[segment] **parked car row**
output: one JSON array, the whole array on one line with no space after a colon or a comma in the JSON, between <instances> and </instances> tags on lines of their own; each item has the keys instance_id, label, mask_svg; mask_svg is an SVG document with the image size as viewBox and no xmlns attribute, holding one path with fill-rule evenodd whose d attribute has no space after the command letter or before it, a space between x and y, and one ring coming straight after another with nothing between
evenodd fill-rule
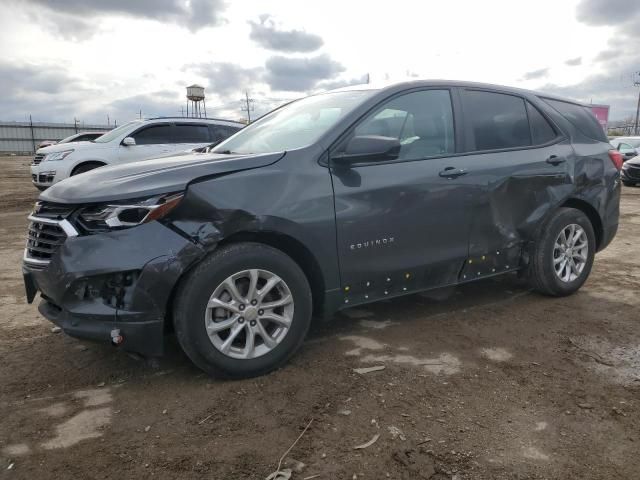
<instances>
[{"instance_id":1,"label":"parked car row","mask_svg":"<svg viewBox=\"0 0 640 480\"><path fill-rule=\"evenodd\" d=\"M640 137L616 137L611 139L610 143L622 154L625 161L629 160L639 155L640 153Z\"/></svg>"},{"instance_id":2,"label":"parked car row","mask_svg":"<svg viewBox=\"0 0 640 480\"><path fill-rule=\"evenodd\" d=\"M58 141L54 140L44 140L38 145L38 149L44 148L49 146L58 144L78 142L83 141L89 141L93 140L106 133L105 131L93 132L80 132L67 137L63 139Z\"/></svg>"},{"instance_id":3,"label":"parked car row","mask_svg":"<svg viewBox=\"0 0 640 480\"><path fill-rule=\"evenodd\" d=\"M632 187L640 183L640 136L633 136L631 137L615 137L610 139L610 143L619 151L623 158L624 162L621 172L621 178L623 185Z\"/></svg>"},{"instance_id":4,"label":"parked car row","mask_svg":"<svg viewBox=\"0 0 640 480\"><path fill-rule=\"evenodd\" d=\"M210 144L222 141L244 127L242 123L224 120L193 118L155 118L146 120L136 120L122 125L109 132L87 141L86 134L72 140L66 139L54 145L40 149L35 154L31 167L32 182L38 188L43 190L64 179L105 165L120 164L162 156L172 152L205 147Z\"/></svg>"},{"instance_id":5,"label":"parked car row","mask_svg":"<svg viewBox=\"0 0 640 480\"><path fill-rule=\"evenodd\" d=\"M328 317L340 309L443 286L451 286L511 272L521 272L538 292L553 296L569 295L579 289L590 274L596 252L605 248L616 235L619 214L621 153L612 147L589 107L566 99L511 88L466 82L416 81L387 87L357 86L299 99L275 110L204 153L131 161L214 141L218 132L240 128L231 122L163 118L124 125L91 143L49 147L46 160L34 166L34 176L55 169L32 214L24 257L24 280L29 303L40 292L40 312L72 336L110 342L126 350L153 356L162 354L165 334L173 330L188 358L209 374L243 377L263 374L284 364L301 345L314 315ZM97 161L116 164L58 181Z\"/></svg>"}]
</instances>

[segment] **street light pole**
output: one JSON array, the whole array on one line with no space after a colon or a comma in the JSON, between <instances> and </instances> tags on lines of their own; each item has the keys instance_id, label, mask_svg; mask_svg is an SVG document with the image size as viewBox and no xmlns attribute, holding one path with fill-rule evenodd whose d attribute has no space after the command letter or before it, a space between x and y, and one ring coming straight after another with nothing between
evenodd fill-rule
<instances>
[{"instance_id":1,"label":"street light pole","mask_svg":"<svg viewBox=\"0 0 640 480\"><path fill-rule=\"evenodd\" d=\"M640 107L640 90L639 88L638 99L634 128L634 134L639 136L640 132L639 127ZM635 82L636 86L640 86L640 82Z\"/></svg>"}]
</instances>

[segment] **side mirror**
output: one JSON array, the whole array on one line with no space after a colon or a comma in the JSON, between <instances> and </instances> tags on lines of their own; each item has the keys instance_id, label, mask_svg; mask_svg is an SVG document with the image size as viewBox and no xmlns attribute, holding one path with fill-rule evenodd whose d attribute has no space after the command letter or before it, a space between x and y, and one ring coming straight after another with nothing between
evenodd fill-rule
<instances>
[{"instance_id":1,"label":"side mirror","mask_svg":"<svg viewBox=\"0 0 640 480\"><path fill-rule=\"evenodd\" d=\"M400 142L397 138L371 135L353 137L347 144L344 152L333 156L330 160L337 165L345 166L359 162L365 162L395 160L399 157L401 146Z\"/></svg>"},{"instance_id":2,"label":"side mirror","mask_svg":"<svg viewBox=\"0 0 640 480\"><path fill-rule=\"evenodd\" d=\"M136 142L134 138L132 137L125 137L122 142L122 145L127 146L135 146L136 144Z\"/></svg>"}]
</instances>

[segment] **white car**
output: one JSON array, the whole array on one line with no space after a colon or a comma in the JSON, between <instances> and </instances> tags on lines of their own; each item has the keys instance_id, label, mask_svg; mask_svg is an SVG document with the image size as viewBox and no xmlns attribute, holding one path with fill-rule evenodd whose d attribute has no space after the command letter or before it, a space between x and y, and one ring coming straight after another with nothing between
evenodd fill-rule
<instances>
[{"instance_id":1,"label":"white car","mask_svg":"<svg viewBox=\"0 0 640 480\"><path fill-rule=\"evenodd\" d=\"M173 152L202 147L224 140L245 126L241 122L199 118L158 118L132 121L122 125L92 141L79 142L70 144L57 144L37 150L31 165L32 182L38 189L43 190L65 178L82 173L104 165L125 163L157 157Z\"/></svg>"},{"instance_id":2,"label":"white car","mask_svg":"<svg viewBox=\"0 0 640 480\"><path fill-rule=\"evenodd\" d=\"M89 131L85 132L80 132L73 135L67 137L55 143L57 144L72 143L86 141L92 141L108 132L104 131L92 132Z\"/></svg>"},{"instance_id":3,"label":"white car","mask_svg":"<svg viewBox=\"0 0 640 480\"><path fill-rule=\"evenodd\" d=\"M619 151L623 155L623 159L626 163L626 161L639 155L640 153L640 136L631 136L629 137L616 137L610 141L611 145Z\"/></svg>"}]
</instances>

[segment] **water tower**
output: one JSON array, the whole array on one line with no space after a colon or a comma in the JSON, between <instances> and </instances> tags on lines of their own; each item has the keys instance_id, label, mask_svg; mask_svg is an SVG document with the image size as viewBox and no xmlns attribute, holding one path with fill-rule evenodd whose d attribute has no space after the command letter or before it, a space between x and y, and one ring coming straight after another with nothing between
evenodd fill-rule
<instances>
[{"instance_id":1,"label":"water tower","mask_svg":"<svg viewBox=\"0 0 640 480\"><path fill-rule=\"evenodd\" d=\"M198 117L196 118L206 117L206 104L205 100L204 87L195 84L187 87L187 117ZM191 105L191 114L190 116L189 108Z\"/></svg>"}]
</instances>

